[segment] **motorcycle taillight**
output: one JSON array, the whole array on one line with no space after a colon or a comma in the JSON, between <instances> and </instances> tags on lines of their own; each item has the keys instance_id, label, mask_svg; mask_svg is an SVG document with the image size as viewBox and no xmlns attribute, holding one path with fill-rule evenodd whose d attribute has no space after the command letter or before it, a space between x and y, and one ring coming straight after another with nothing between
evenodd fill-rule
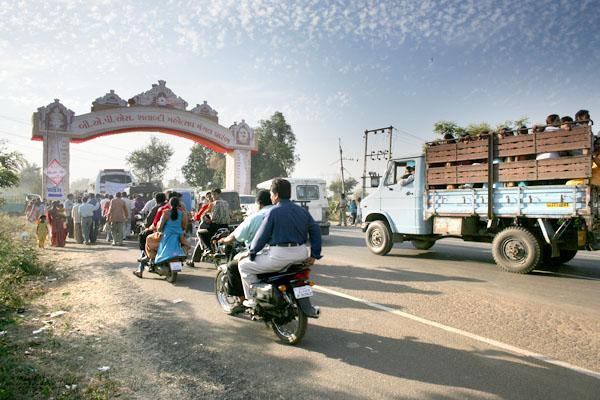
<instances>
[{"instance_id":1,"label":"motorcycle taillight","mask_svg":"<svg viewBox=\"0 0 600 400\"><path fill-rule=\"evenodd\" d=\"M310 276L310 269L306 269L304 270L299 272L294 275L294 278L298 280L305 280L309 278Z\"/></svg>"}]
</instances>

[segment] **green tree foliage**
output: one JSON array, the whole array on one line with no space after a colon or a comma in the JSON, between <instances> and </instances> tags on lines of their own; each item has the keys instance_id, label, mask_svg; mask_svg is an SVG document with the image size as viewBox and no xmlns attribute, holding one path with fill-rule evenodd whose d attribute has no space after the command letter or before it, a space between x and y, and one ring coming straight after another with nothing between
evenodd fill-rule
<instances>
[{"instance_id":1,"label":"green tree foliage","mask_svg":"<svg viewBox=\"0 0 600 400\"><path fill-rule=\"evenodd\" d=\"M0 188L16 186L19 182L19 170L22 165L22 157L20 153L16 152L9 152L5 147L5 143L0 141Z\"/></svg>"},{"instance_id":2,"label":"green tree foliage","mask_svg":"<svg viewBox=\"0 0 600 400\"><path fill-rule=\"evenodd\" d=\"M333 194L337 200L342 192L342 182L340 177L330 183L328 188ZM358 182L354 177L350 177L344 180L345 185L345 192L348 196L348 194L352 193Z\"/></svg>"},{"instance_id":3,"label":"green tree foliage","mask_svg":"<svg viewBox=\"0 0 600 400\"><path fill-rule=\"evenodd\" d=\"M451 134L456 137L464 133L465 129L461 127L456 123L452 121L439 121L434 124L434 132L438 135L442 137L447 134Z\"/></svg>"},{"instance_id":4,"label":"green tree foliage","mask_svg":"<svg viewBox=\"0 0 600 400\"><path fill-rule=\"evenodd\" d=\"M156 137L152 136L148 145L140 149L135 150L128 155L126 161L131 166L136 177L142 182L153 182L162 181L165 172L170 159L174 152L172 148L169 144L160 142Z\"/></svg>"},{"instance_id":5,"label":"green tree foliage","mask_svg":"<svg viewBox=\"0 0 600 400\"><path fill-rule=\"evenodd\" d=\"M31 193L41 193L42 189L42 174L41 167L34 163L30 163L26 161L24 161L19 171L19 184L20 188L26 192Z\"/></svg>"},{"instance_id":6,"label":"green tree foliage","mask_svg":"<svg viewBox=\"0 0 600 400\"><path fill-rule=\"evenodd\" d=\"M223 187L225 179L225 160L224 155L217 153L211 149L198 144L195 144L192 148L186 164L182 168L182 172L187 183L192 186L206 188L209 186L212 188L217 187Z\"/></svg>"},{"instance_id":7,"label":"green tree foliage","mask_svg":"<svg viewBox=\"0 0 600 400\"><path fill-rule=\"evenodd\" d=\"M489 124L485 122L480 122L482 123L476 123L468 125L465 129L466 133L471 136L477 136L484 132L490 132L493 130Z\"/></svg>"},{"instance_id":8,"label":"green tree foliage","mask_svg":"<svg viewBox=\"0 0 600 400\"><path fill-rule=\"evenodd\" d=\"M264 120L260 121L260 125L255 131L256 139L258 146L258 153L252 157L251 165L252 173L252 178L251 182L253 187L258 183L277 177L287 177L293 172L295 165L300 159L295 153L296 139L291 127L286 121L285 118L281 112L275 112L269 120Z\"/></svg>"}]
</instances>

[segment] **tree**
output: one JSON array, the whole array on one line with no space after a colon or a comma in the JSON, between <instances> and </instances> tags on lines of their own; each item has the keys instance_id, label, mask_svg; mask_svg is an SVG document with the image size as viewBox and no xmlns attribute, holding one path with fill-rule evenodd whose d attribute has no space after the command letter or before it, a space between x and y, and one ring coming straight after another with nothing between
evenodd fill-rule
<instances>
[{"instance_id":1,"label":"tree","mask_svg":"<svg viewBox=\"0 0 600 400\"><path fill-rule=\"evenodd\" d=\"M434 132L438 135L442 137L447 134L451 134L456 137L465 133L465 129L461 127L453 121L439 121L434 124Z\"/></svg>"},{"instance_id":2,"label":"tree","mask_svg":"<svg viewBox=\"0 0 600 400\"><path fill-rule=\"evenodd\" d=\"M172 148L169 144L160 142L156 137L152 136L150 140L150 144L143 148L135 150L128 155L126 161L131 166L136 177L142 182L151 182L162 181L165 172L170 159L174 152Z\"/></svg>"},{"instance_id":3,"label":"tree","mask_svg":"<svg viewBox=\"0 0 600 400\"><path fill-rule=\"evenodd\" d=\"M43 184L41 167L34 163L29 163L28 161L24 160L20 168L19 173L19 185L21 189L29 193L41 193Z\"/></svg>"},{"instance_id":4,"label":"tree","mask_svg":"<svg viewBox=\"0 0 600 400\"><path fill-rule=\"evenodd\" d=\"M252 177L251 181L253 187L258 183L277 177L287 177L293 172L295 165L300 159L295 152L296 138L291 127L286 121L282 113L278 111L273 114L269 120L264 120L260 121L260 125L255 131L258 148L257 154L253 156L251 161Z\"/></svg>"},{"instance_id":5,"label":"tree","mask_svg":"<svg viewBox=\"0 0 600 400\"><path fill-rule=\"evenodd\" d=\"M482 123L470 124L468 125L465 130L468 135L473 136L477 136L485 132L491 132L492 130L491 126L488 123L484 122L480 122Z\"/></svg>"},{"instance_id":6,"label":"tree","mask_svg":"<svg viewBox=\"0 0 600 400\"><path fill-rule=\"evenodd\" d=\"M90 186L90 180L87 178L79 178L81 179L74 180L70 185L70 191L73 192L84 192L88 190Z\"/></svg>"},{"instance_id":7,"label":"tree","mask_svg":"<svg viewBox=\"0 0 600 400\"><path fill-rule=\"evenodd\" d=\"M329 183L329 190L334 193L334 198L338 198L342 192L342 186L341 177ZM358 183L357 179L350 177L344 180L346 194L352 193L352 192Z\"/></svg>"},{"instance_id":8,"label":"tree","mask_svg":"<svg viewBox=\"0 0 600 400\"><path fill-rule=\"evenodd\" d=\"M181 170L187 183L192 186L205 188L209 186L214 187L223 187L225 179L225 160L224 155L217 153L211 149L198 144L195 144L192 148L186 164L182 168Z\"/></svg>"},{"instance_id":9,"label":"tree","mask_svg":"<svg viewBox=\"0 0 600 400\"><path fill-rule=\"evenodd\" d=\"M21 154L17 152L9 152L5 147L5 143L0 140L0 188L3 188L15 186L19 183L19 170L22 165L23 160Z\"/></svg>"}]
</instances>

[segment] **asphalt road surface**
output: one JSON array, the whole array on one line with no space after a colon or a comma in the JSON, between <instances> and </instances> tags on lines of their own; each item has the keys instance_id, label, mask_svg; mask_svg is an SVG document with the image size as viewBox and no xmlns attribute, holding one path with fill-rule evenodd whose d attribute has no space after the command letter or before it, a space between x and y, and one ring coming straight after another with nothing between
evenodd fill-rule
<instances>
[{"instance_id":1,"label":"asphalt road surface","mask_svg":"<svg viewBox=\"0 0 600 400\"><path fill-rule=\"evenodd\" d=\"M324 258L314 266L312 277L317 283L313 304L322 306L319 320L309 319L309 328L303 341L297 348L280 344L271 330L244 317L230 317L221 312L214 295L214 268L208 264L196 264L197 268L185 268L174 286L156 275L146 274L143 280L136 279L125 265L119 272L125 274L140 291L167 300L182 299L186 307L185 328L201 330L212 347L228 357L259 382L270 382L282 388L281 398L394 399L398 398L451 399L600 399L600 255L584 252L554 273L538 271L528 275L518 275L502 272L494 265L489 245L466 243L454 240L441 241L428 251L415 250L408 244L397 244L387 257L375 256L366 249L361 231L352 228L334 229L324 244ZM115 253L121 260L137 258L137 252L132 249Z\"/></svg>"}]
</instances>

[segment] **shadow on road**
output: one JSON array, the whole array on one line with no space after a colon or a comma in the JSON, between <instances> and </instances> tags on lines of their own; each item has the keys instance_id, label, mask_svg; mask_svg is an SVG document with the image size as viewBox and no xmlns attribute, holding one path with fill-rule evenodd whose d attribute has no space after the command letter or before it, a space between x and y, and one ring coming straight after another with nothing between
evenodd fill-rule
<instances>
[{"instance_id":1,"label":"shadow on road","mask_svg":"<svg viewBox=\"0 0 600 400\"><path fill-rule=\"evenodd\" d=\"M337 329L319 326L310 326L312 339L304 345L307 350L320 353L332 359L339 360L347 364L394 377L456 388L470 389L504 398L516 399L547 398L565 399L570 398L586 399L595 397L600 389L600 380L530 358L495 350L462 350L422 341L415 337L406 336L400 340L373 334L354 331L342 331Z\"/></svg>"}]
</instances>

